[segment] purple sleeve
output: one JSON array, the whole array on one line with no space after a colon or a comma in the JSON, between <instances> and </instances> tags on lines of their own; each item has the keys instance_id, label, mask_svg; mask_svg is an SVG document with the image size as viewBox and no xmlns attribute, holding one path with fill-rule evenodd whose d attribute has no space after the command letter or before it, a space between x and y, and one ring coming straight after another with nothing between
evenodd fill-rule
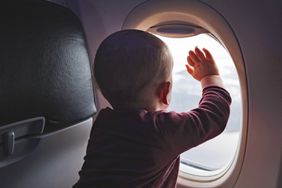
<instances>
[{"instance_id":1,"label":"purple sleeve","mask_svg":"<svg viewBox=\"0 0 282 188\"><path fill-rule=\"evenodd\" d=\"M183 152L204 142L218 135L224 130L227 123L230 111L231 98L228 92L224 89L220 87L214 86L210 86L203 89L203 94L199 104L198 108L194 109L189 112L182 113L170 112L165 113L163 112L156 113L154 116L154 122L155 127L158 131L163 142L166 146L173 154L178 155Z\"/></svg>"}]
</instances>

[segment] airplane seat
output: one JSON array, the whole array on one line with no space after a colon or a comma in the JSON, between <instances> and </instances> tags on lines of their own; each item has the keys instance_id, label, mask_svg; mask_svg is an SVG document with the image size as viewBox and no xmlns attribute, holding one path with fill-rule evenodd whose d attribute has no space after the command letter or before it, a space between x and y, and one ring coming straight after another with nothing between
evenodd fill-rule
<instances>
[{"instance_id":1,"label":"airplane seat","mask_svg":"<svg viewBox=\"0 0 282 188\"><path fill-rule=\"evenodd\" d=\"M13 1L1 4L0 18L1 22L0 49L0 188L28 188L32 187L49 188L65 188L70 187L78 180L78 172L81 168L92 123L92 118L96 111L94 103L89 57L83 29L78 18L72 12L65 8L46 1L36 0L27 0L23 1Z\"/></svg>"}]
</instances>

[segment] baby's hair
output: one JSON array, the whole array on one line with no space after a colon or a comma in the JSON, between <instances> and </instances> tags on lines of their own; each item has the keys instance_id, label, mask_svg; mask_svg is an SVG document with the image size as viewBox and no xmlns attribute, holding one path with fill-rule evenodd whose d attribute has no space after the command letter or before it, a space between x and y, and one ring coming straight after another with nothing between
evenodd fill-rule
<instances>
[{"instance_id":1,"label":"baby's hair","mask_svg":"<svg viewBox=\"0 0 282 188\"><path fill-rule=\"evenodd\" d=\"M150 87L152 87L157 84L166 81L171 73L173 64L171 55L166 45L158 38L153 35L143 31L137 30L123 30L112 34L105 39L100 45L95 56L94 67L94 76L97 83L106 99L110 102L113 107L137 103L143 100L142 97L146 96L144 92Z\"/></svg>"}]
</instances>

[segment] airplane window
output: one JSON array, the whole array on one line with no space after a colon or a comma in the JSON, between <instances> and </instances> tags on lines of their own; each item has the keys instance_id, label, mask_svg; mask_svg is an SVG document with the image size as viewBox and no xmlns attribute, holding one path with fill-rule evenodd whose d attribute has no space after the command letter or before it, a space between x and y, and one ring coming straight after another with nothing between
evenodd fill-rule
<instances>
[{"instance_id":1,"label":"airplane window","mask_svg":"<svg viewBox=\"0 0 282 188\"><path fill-rule=\"evenodd\" d=\"M189 50L194 49L196 45L201 49L204 47L208 49L212 53L214 58L218 65L219 70L224 82L226 89L230 92L232 99L231 111L229 120L225 131L220 135L215 138L200 145L186 152L181 155L181 163L180 170L186 173L202 176L209 176L223 171L231 164L235 157L239 142L242 118L242 110L241 93L239 81L236 69L231 57L228 52L214 37L209 34L201 34L192 37L184 38L168 38L156 35L158 37L166 43L170 49L174 59L173 78L172 100L168 110L180 112L190 110L198 105L201 95L201 88L200 83L192 78L187 72L185 67L187 54Z\"/></svg>"}]
</instances>

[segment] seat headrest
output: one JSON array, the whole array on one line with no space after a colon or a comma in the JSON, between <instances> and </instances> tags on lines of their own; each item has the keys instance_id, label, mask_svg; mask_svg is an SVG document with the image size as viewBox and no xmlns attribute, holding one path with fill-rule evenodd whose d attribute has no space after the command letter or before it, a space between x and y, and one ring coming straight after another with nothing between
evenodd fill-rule
<instances>
[{"instance_id":1,"label":"seat headrest","mask_svg":"<svg viewBox=\"0 0 282 188\"><path fill-rule=\"evenodd\" d=\"M0 12L1 29L0 32L0 126L9 123L43 115L46 119L45 127L49 130L58 129L91 117L96 110L94 104L93 93L89 60L83 29L78 18L72 12L65 8L49 2L39 1L29 1L25 1L1 5Z\"/></svg>"}]
</instances>

